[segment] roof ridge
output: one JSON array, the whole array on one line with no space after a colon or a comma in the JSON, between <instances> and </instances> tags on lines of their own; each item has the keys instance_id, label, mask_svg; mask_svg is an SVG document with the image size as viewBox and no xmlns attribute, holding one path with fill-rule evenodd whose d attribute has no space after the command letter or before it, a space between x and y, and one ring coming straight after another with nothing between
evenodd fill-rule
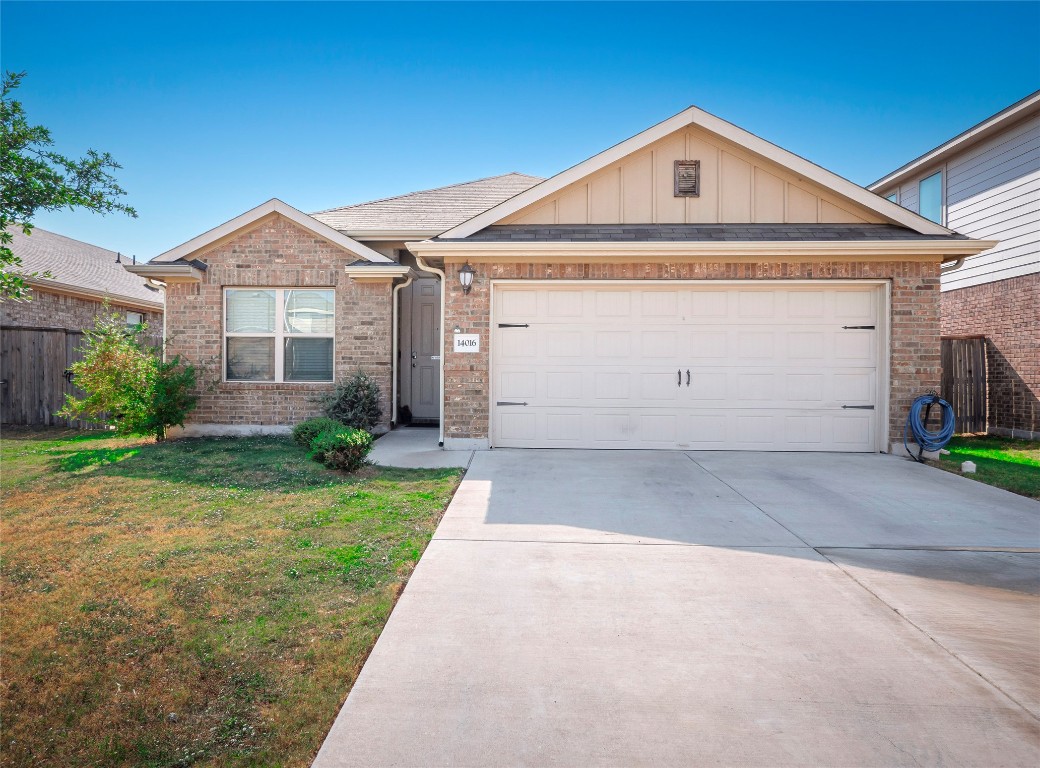
<instances>
[{"instance_id":1,"label":"roof ridge","mask_svg":"<svg viewBox=\"0 0 1040 768\"><path fill-rule=\"evenodd\" d=\"M424 189L367 201L315 211L309 215L316 215L346 210L353 208L412 197L418 195L431 192L445 190L511 176L521 176L525 178L545 180L540 177L514 171L506 173L494 175L473 180Z\"/></svg>"}]
</instances>

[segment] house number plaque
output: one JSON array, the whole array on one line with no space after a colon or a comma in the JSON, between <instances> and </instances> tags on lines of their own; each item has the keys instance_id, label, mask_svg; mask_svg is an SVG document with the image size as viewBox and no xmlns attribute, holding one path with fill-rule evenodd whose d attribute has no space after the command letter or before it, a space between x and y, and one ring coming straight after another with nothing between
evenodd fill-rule
<instances>
[{"instance_id":1,"label":"house number plaque","mask_svg":"<svg viewBox=\"0 0 1040 768\"><path fill-rule=\"evenodd\" d=\"M480 334L470 334L454 333L454 351L461 353L480 353Z\"/></svg>"}]
</instances>

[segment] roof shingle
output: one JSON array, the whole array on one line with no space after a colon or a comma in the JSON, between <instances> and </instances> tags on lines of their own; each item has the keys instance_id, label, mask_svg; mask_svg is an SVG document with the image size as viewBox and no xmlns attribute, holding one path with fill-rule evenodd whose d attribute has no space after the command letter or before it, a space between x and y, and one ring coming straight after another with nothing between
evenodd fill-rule
<instances>
[{"instance_id":1,"label":"roof shingle","mask_svg":"<svg viewBox=\"0 0 1040 768\"><path fill-rule=\"evenodd\" d=\"M28 237L19 228L8 229L13 238L10 248L22 261L21 274L51 272L51 279L35 278L41 284L58 283L102 293L115 299L120 298L162 304L161 294L146 288L144 278L132 274L116 263L116 252L102 248L35 227Z\"/></svg>"},{"instance_id":2,"label":"roof shingle","mask_svg":"<svg viewBox=\"0 0 1040 768\"><path fill-rule=\"evenodd\" d=\"M349 233L353 231L376 230L444 231L540 183L544 179L520 173L510 173L477 180L383 199L330 209L310 214L314 218L338 230Z\"/></svg>"}]
</instances>

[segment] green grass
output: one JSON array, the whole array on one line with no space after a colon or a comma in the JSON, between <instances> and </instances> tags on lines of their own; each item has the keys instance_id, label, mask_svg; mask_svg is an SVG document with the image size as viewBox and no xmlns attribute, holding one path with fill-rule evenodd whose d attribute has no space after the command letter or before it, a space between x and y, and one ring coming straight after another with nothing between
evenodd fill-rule
<instances>
[{"instance_id":1,"label":"green grass","mask_svg":"<svg viewBox=\"0 0 1040 768\"><path fill-rule=\"evenodd\" d=\"M2 685L3 727L0 762L7 765L187 766L309 765L457 485L459 470L400 470L369 467L352 476L325 470L285 439L185 440L163 444L115 438L106 432L5 433L0 449L0 484L4 506L0 575L4 668Z\"/></svg>"},{"instance_id":2,"label":"green grass","mask_svg":"<svg viewBox=\"0 0 1040 768\"><path fill-rule=\"evenodd\" d=\"M977 464L977 473L963 476L1033 498L1040 498L1040 443L1033 441L1015 440L991 436L981 437L955 437L946 447L950 454L942 456L939 461L930 463L946 470L959 473L962 462L969 460Z\"/></svg>"}]
</instances>

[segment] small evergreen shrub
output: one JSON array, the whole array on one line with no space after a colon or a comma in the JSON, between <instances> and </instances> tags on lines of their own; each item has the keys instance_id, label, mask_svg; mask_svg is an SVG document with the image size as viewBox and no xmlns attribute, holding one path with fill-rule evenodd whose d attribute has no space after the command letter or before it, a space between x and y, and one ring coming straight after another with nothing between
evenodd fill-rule
<instances>
[{"instance_id":1,"label":"small evergreen shrub","mask_svg":"<svg viewBox=\"0 0 1040 768\"><path fill-rule=\"evenodd\" d=\"M382 409L379 402L379 390L375 382L360 369L348 379L340 383L335 390L319 399L324 415L341 423L356 429L371 431L379 422L382 416Z\"/></svg>"},{"instance_id":2,"label":"small evergreen shrub","mask_svg":"<svg viewBox=\"0 0 1040 768\"><path fill-rule=\"evenodd\" d=\"M293 428L292 435L293 441L304 448L310 448L315 438L323 432L339 430L343 428L343 424L333 419L326 417L315 417L300 423Z\"/></svg>"},{"instance_id":3,"label":"small evergreen shrub","mask_svg":"<svg viewBox=\"0 0 1040 768\"><path fill-rule=\"evenodd\" d=\"M316 436L311 445L312 457L327 467L352 472L360 468L366 463L366 458L372 447L373 439L370 433L363 430L341 426L337 429L323 432Z\"/></svg>"}]
</instances>

